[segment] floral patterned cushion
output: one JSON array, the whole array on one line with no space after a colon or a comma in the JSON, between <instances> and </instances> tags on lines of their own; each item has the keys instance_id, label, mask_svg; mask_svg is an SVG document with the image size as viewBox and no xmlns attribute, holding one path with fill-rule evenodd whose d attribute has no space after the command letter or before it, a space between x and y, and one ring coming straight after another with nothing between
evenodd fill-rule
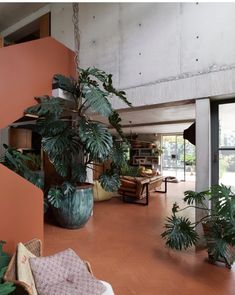
<instances>
[{"instance_id":1,"label":"floral patterned cushion","mask_svg":"<svg viewBox=\"0 0 235 295\"><path fill-rule=\"evenodd\" d=\"M84 295L100 295L105 292L106 288L101 282L92 277L92 276L88 271L84 263L71 248L53 255L48 257L32 258L30 260L30 264L32 272L34 276L35 281L37 290L39 295Z\"/></svg>"},{"instance_id":2,"label":"floral patterned cushion","mask_svg":"<svg viewBox=\"0 0 235 295\"><path fill-rule=\"evenodd\" d=\"M33 295L37 295L38 294L36 290L34 279L32 274L29 262L29 259L35 257L22 243L19 243L17 247L17 270L18 280L27 284L31 289Z\"/></svg>"}]
</instances>

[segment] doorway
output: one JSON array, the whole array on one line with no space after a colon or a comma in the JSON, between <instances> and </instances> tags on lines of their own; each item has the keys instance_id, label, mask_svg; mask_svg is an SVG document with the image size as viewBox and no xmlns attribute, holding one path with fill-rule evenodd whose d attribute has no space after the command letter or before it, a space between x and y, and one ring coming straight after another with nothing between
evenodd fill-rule
<instances>
[{"instance_id":1,"label":"doorway","mask_svg":"<svg viewBox=\"0 0 235 295\"><path fill-rule=\"evenodd\" d=\"M211 131L212 137L212 184L223 184L227 186L231 186L232 189L235 193L235 186L234 182L235 174L235 115L235 100L230 100L228 101L224 101L214 102L211 109L212 111L212 133Z\"/></svg>"},{"instance_id":2,"label":"doorway","mask_svg":"<svg viewBox=\"0 0 235 295\"><path fill-rule=\"evenodd\" d=\"M174 177L179 181L195 181L195 146L188 141L184 139L182 134L170 134L168 135L162 135L162 147L163 151L162 160L162 172L163 176L167 176Z\"/></svg>"}]
</instances>

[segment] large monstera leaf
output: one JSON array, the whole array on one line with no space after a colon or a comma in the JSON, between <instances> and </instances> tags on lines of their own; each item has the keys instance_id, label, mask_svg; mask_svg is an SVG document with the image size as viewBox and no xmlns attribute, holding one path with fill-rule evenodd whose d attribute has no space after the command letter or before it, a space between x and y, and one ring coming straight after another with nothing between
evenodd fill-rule
<instances>
[{"instance_id":1,"label":"large monstera leaf","mask_svg":"<svg viewBox=\"0 0 235 295\"><path fill-rule=\"evenodd\" d=\"M54 166L56 170L62 177L66 177L67 176L69 172L69 168L72 160L72 154L77 152L78 154L79 152L79 143L77 139L75 134L72 129L66 127L62 132L54 136L43 137L42 140L42 145L43 149L47 154L50 161Z\"/></svg>"},{"instance_id":2,"label":"large monstera leaf","mask_svg":"<svg viewBox=\"0 0 235 295\"><path fill-rule=\"evenodd\" d=\"M28 114L39 116L39 117L46 116L54 118L58 118L59 116L63 111L64 101L63 99L58 97L43 96L41 97L35 97L36 101L37 99L38 104L30 107L25 110L25 113Z\"/></svg>"},{"instance_id":3,"label":"large monstera leaf","mask_svg":"<svg viewBox=\"0 0 235 295\"><path fill-rule=\"evenodd\" d=\"M103 91L97 87L92 85L88 86L90 87L84 87L84 91L83 91L85 99L85 103L92 111L100 114L106 117L109 117L113 111L110 103L107 98L108 94L108 93Z\"/></svg>"},{"instance_id":4,"label":"large monstera leaf","mask_svg":"<svg viewBox=\"0 0 235 295\"><path fill-rule=\"evenodd\" d=\"M111 192L114 192L118 190L121 184L119 175L111 170L106 170L100 177L99 179L100 183L104 190Z\"/></svg>"},{"instance_id":5,"label":"large monstera leaf","mask_svg":"<svg viewBox=\"0 0 235 295\"><path fill-rule=\"evenodd\" d=\"M79 131L80 138L84 145L87 152L90 153L92 160L99 161L105 161L109 156L113 145L113 141L112 136L109 132L106 126L100 123L89 121L84 120L86 119L80 120Z\"/></svg>"}]
</instances>

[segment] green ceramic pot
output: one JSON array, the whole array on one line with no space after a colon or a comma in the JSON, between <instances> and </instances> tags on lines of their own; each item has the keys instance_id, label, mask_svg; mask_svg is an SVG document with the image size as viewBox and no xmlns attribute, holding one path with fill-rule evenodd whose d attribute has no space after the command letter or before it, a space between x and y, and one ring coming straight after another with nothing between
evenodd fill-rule
<instances>
[{"instance_id":1,"label":"green ceramic pot","mask_svg":"<svg viewBox=\"0 0 235 295\"><path fill-rule=\"evenodd\" d=\"M93 184L85 184L78 187L72 196L63 199L62 204L60 208L53 208L53 212L56 219L60 226L70 229L77 229L83 227L89 219L92 213L93 207Z\"/></svg>"}]
</instances>

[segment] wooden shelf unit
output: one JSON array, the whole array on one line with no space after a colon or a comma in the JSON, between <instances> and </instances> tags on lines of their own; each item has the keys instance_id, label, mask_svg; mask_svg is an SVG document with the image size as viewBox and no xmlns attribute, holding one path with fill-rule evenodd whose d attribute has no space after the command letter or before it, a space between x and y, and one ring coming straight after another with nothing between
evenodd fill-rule
<instances>
[{"instance_id":1,"label":"wooden shelf unit","mask_svg":"<svg viewBox=\"0 0 235 295\"><path fill-rule=\"evenodd\" d=\"M150 168L155 164L155 165L159 165L159 157L154 156L153 153L153 148L132 148L130 151L130 165L137 166L144 166Z\"/></svg>"}]
</instances>

